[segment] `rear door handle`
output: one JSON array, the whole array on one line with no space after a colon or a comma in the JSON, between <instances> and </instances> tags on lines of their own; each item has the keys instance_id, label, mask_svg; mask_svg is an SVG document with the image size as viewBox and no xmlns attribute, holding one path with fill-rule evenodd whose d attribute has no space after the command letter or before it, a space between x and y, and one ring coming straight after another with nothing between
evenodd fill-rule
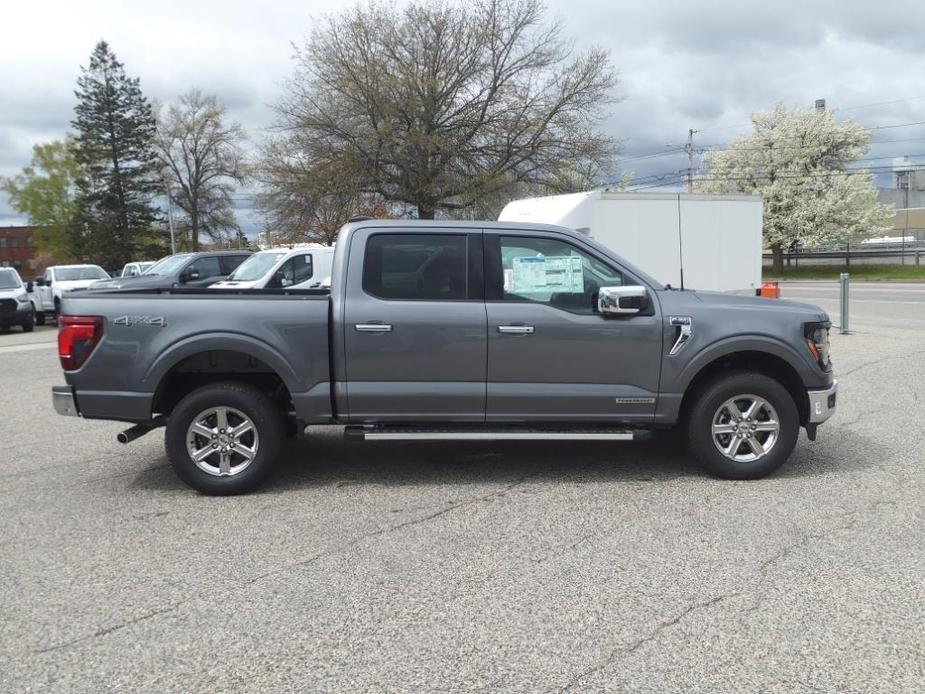
<instances>
[{"instance_id":1,"label":"rear door handle","mask_svg":"<svg viewBox=\"0 0 925 694\"><path fill-rule=\"evenodd\" d=\"M384 333L392 331L392 325L381 323L359 323L355 324L355 328L358 332L369 333Z\"/></svg>"},{"instance_id":2,"label":"rear door handle","mask_svg":"<svg viewBox=\"0 0 925 694\"><path fill-rule=\"evenodd\" d=\"M534 326L514 325L503 325L498 327L498 332L503 334L524 335L529 335L534 333Z\"/></svg>"}]
</instances>

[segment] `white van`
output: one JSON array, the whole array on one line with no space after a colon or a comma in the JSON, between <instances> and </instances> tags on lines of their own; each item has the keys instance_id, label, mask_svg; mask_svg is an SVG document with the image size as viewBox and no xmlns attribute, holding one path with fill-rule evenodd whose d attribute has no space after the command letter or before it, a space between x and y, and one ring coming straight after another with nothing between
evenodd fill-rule
<instances>
[{"instance_id":1,"label":"white van","mask_svg":"<svg viewBox=\"0 0 925 694\"><path fill-rule=\"evenodd\" d=\"M210 288L219 289L274 288L297 289L316 288L321 286L321 281L331 274L334 252L334 247L317 244L309 244L290 248L276 248L264 250L251 255L230 275L224 280L211 285Z\"/></svg>"}]
</instances>

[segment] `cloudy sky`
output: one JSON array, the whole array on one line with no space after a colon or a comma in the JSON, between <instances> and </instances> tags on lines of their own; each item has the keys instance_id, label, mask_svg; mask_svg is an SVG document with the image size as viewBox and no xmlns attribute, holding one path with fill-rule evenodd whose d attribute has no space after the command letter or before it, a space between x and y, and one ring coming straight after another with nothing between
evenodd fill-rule
<instances>
[{"instance_id":1,"label":"cloudy sky","mask_svg":"<svg viewBox=\"0 0 925 694\"><path fill-rule=\"evenodd\" d=\"M622 79L616 94L623 99L614 106L603 127L624 142L622 167L641 181L671 182L673 177L647 178L686 167L685 156L673 149L684 144L689 128L696 129L695 146L721 146L748 129L748 114L782 101L790 105L810 105L816 98L874 130L869 163L876 166L889 164L893 156L914 155L925 163L925 125L905 125L925 120L925 14L919 1L821 0L702 0L696 1L548 0L550 14L561 18L578 48L594 45L608 48ZM76 77L98 39L107 39L130 75L139 76L146 95L167 102L193 86L217 94L257 140L272 121L271 107L292 67L292 42L301 43L317 17L355 3L350 0L264 0L255 3L238 0L161 0L157 3L108 0L30 0L5 7L0 48L0 175L12 175L29 162L32 144L62 137L69 130ZM0 224L24 223L0 192ZM246 232L252 232L256 222L246 209L241 211Z\"/></svg>"}]
</instances>

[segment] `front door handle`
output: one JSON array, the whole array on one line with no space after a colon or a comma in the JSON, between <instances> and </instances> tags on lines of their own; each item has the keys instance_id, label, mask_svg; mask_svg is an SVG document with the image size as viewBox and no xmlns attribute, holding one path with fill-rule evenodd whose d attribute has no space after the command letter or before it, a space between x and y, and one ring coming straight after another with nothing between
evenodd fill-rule
<instances>
[{"instance_id":1,"label":"front door handle","mask_svg":"<svg viewBox=\"0 0 925 694\"><path fill-rule=\"evenodd\" d=\"M498 332L503 334L524 335L529 335L534 333L534 326L514 325L503 325L498 327Z\"/></svg>"},{"instance_id":2,"label":"front door handle","mask_svg":"<svg viewBox=\"0 0 925 694\"><path fill-rule=\"evenodd\" d=\"M381 323L359 323L355 324L355 328L358 332L369 333L384 333L392 331L392 325Z\"/></svg>"}]
</instances>

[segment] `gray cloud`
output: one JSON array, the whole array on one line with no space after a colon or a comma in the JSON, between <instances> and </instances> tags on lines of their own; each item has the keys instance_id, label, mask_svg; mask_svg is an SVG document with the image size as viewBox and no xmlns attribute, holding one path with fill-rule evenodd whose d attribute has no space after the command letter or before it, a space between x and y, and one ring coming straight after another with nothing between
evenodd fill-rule
<instances>
[{"instance_id":1,"label":"gray cloud","mask_svg":"<svg viewBox=\"0 0 925 694\"><path fill-rule=\"evenodd\" d=\"M609 49L622 80L618 92L624 99L608 113L604 127L625 144L622 168L640 176L667 173L687 165L683 153L632 160L683 143L689 127L698 130L695 145L721 145L748 129L749 114L779 102L808 106L818 96L866 126L877 126L925 120L925 98L869 105L925 95L915 78L925 70L925 14L915 0L895 0L887 5L861 0L821 0L654 2L550 0L550 14L561 18L578 51L595 44ZM273 118L271 107L291 70L292 42L300 44L316 17L354 4L351 0L297 1L272 0L257 6L244 0L206 0L149 4L101 0L90 4L60 1L17 5L6 10L6 33L0 45L0 72L5 78L0 113L0 175L10 175L29 162L32 143L62 137L70 127L75 79L97 40L105 37L150 98L166 102L194 86L217 94L257 142ZM925 152L925 126L875 131L870 157ZM252 232L256 224L252 214L242 210L243 227ZM0 195L0 221L15 217Z\"/></svg>"}]
</instances>

